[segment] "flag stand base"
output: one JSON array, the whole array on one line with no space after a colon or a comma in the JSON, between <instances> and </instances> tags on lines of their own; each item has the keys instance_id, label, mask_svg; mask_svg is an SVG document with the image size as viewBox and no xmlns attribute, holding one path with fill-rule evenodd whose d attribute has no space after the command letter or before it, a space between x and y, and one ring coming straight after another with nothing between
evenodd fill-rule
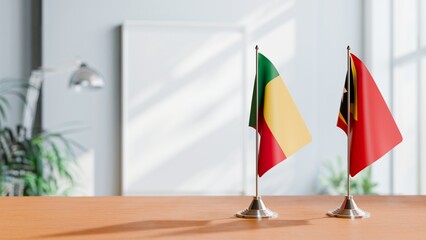
<instances>
[{"instance_id":1,"label":"flag stand base","mask_svg":"<svg viewBox=\"0 0 426 240\"><path fill-rule=\"evenodd\" d=\"M340 207L334 210L327 212L327 215L331 217L348 218L354 219L355 218L367 218L371 216L368 212L364 211L359 208L358 207L355 202L352 195L348 196L345 196L345 199Z\"/></svg>"},{"instance_id":2,"label":"flag stand base","mask_svg":"<svg viewBox=\"0 0 426 240\"><path fill-rule=\"evenodd\" d=\"M277 213L272 211L267 208L261 199L259 195L258 197L253 197L253 199L249 207L246 209L237 213L235 217L244 218L254 218L258 219L267 218L275 218L279 215Z\"/></svg>"}]
</instances>

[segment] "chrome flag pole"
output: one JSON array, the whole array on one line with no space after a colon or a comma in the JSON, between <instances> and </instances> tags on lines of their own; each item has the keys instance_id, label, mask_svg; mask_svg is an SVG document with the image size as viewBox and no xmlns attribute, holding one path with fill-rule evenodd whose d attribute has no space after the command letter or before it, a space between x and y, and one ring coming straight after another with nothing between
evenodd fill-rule
<instances>
[{"instance_id":1,"label":"chrome flag pole","mask_svg":"<svg viewBox=\"0 0 426 240\"><path fill-rule=\"evenodd\" d=\"M254 218L258 219L265 218L274 218L278 216L278 214L268 209L263 202L259 194L258 184L259 180L258 168L259 164L259 126L258 122L259 118L259 106L258 97L259 93L258 70L258 50L259 48L257 44L255 48L256 52L256 64L255 87L256 95L255 93L256 109L256 175L255 173L256 179L256 191L252 201L248 208L244 210L237 213L235 217L246 218Z\"/></svg>"},{"instance_id":2,"label":"chrome flag pole","mask_svg":"<svg viewBox=\"0 0 426 240\"><path fill-rule=\"evenodd\" d=\"M341 206L334 210L327 212L327 215L332 217L349 218L367 218L371 215L369 213L362 210L357 206L354 200L352 195L350 193L350 180L351 146L351 87L352 79L351 68L350 45L347 48L347 108L347 119L346 117L347 125L347 194Z\"/></svg>"}]
</instances>

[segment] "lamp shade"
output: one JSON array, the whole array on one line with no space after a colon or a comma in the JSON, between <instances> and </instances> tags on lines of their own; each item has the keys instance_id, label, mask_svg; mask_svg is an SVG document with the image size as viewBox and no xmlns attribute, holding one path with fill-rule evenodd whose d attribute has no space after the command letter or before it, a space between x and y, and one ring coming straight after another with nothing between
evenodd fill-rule
<instances>
[{"instance_id":1,"label":"lamp shade","mask_svg":"<svg viewBox=\"0 0 426 240\"><path fill-rule=\"evenodd\" d=\"M104 85L104 81L101 75L95 70L89 67L84 63L82 63L75 72L71 76L69 84L70 88L79 89L83 88L94 89L99 89L103 87Z\"/></svg>"}]
</instances>

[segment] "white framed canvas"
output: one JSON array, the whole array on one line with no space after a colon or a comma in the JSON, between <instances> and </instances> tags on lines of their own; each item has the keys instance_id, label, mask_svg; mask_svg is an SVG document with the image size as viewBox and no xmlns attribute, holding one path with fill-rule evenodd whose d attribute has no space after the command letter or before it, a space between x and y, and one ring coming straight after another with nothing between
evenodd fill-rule
<instances>
[{"instance_id":1,"label":"white framed canvas","mask_svg":"<svg viewBox=\"0 0 426 240\"><path fill-rule=\"evenodd\" d=\"M125 22L122 27L122 188L122 195L236 195L244 193L245 165L245 135L247 127L248 115L244 101L247 97L246 55L245 57L246 42L244 28L224 24L137 22Z\"/></svg>"}]
</instances>

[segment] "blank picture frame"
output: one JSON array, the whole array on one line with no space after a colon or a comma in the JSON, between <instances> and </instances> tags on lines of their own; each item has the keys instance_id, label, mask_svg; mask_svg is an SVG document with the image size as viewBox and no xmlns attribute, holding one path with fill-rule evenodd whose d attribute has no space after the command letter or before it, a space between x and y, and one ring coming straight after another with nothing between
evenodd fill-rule
<instances>
[{"instance_id":1,"label":"blank picture frame","mask_svg":"<svg viewBox=\"0 0 426 240\"><path fill-rule=\"evenodd\" d=\"M244 193L245 165L245 134L247 126L246 93L246 81L245 31L242 27L223 24L194 23L140 22L128 21L122 25L122 84L121 88L122 174L122 195L239 195Z\"/></svg>"}]
</instances>

